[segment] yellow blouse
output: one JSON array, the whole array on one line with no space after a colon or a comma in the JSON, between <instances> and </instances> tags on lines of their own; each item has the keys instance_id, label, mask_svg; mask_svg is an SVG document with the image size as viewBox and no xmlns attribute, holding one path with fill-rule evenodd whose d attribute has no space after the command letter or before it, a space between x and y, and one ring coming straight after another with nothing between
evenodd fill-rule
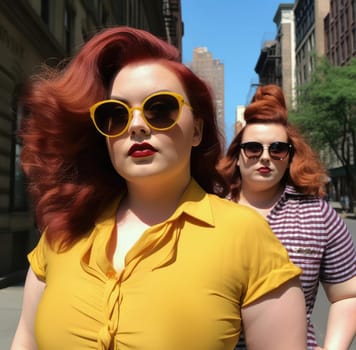
<instances>
[{"instance_id":1,"label":"yellow blouse","mask_svg":"<svg viewBox=\"0 0 356 350\"><path fill-rule=\"evenodd\" d=\"M233 349L239 337L241 324L240 308L249 304L268 292L301 273L300 269L291 263L285 250L271 231L266 221L256 212L248 208L205 193L193 179L174 214L166 221L147 229L126 256L125 269L117 275L107 257L108 242L115 224L116 203L101 216L91 233L81 239L68 251L59 253L49 248L44 234L38 245L29 255L30 264L37 276L47 283L37 311L35 330L38 348L48 350L114 349L127 350L218 350Z\"/></svg>"}]
</instances>

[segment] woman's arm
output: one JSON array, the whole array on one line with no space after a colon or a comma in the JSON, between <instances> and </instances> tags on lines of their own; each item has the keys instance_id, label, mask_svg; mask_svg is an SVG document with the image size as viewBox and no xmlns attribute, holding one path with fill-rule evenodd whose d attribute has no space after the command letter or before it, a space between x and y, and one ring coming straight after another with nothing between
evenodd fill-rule
<instances>
[{"instance_id":1,"label":"woman's arm","mask_svg":"<svg viewBox=\"0 0 356 350\"><path fill-rule=\"evenodd\" d=\"M39 280L30 267L27 274L24 290L24 293L22 310L18 326L12 343L11 350L36 350L37 348L35 340L34 332L35 314L36 316L37 307L43 293L45 283Z\"/></svg>"},{"instance_id":2,"label":"woman's arm","mask_svg":"<svg viewBox=\"0 0 356 350\"><path fill-rule=\"evenodd\" d=\"M335 284L323 284L326 294L331 304L329 311L327 327L324 345L324 349L333 350L333 349L342 350L347 350L356 334L356 277L354 277L346 282Z\"/></svg>"},{"instance_id":3,"label":"woman's arm","mask_svg":"<svg viewBox=\"0 0 356 350\"><path fill-rule=\"evenodd\" d=\"M305 350L307 342L306 339L306 315L304 295L300 287L299 278L295 277L278 288L262 297L253 303L247 306L242 309L242 317L247 348L250 350Z\"/></svg>"}]
</instances>

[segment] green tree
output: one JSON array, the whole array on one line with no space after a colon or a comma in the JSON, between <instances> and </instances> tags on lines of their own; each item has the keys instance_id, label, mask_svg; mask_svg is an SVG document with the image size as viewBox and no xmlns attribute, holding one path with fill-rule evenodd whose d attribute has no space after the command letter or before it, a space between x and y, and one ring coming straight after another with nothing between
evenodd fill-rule
<instances>
[{"instance_id":1,"label":"green tree","mask_svg":"<svg viewBox=\"0 0 356 350\"><path fill-rule=\"evenodd\" d=\"M351 209L353 209L354 185L354 178L356 154L356 137L355 133L356 127L356 59L351 60L346 66L334 66L325 58L319 58L310 82L302 86L298 91L297 108L290 113L290 120L299 126L303 133L307 136L314 147L319 150L331 150L345 170L347 193L350 199Z\"/></svg>"}]
</instances>

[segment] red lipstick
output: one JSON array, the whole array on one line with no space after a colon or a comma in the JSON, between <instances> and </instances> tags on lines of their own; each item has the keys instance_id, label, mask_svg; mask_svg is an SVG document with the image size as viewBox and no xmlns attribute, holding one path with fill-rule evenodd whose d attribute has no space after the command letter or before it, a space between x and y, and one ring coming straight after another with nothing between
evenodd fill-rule
<instances>
[{"instance_id":1,"label":"red lipstick","mask_svg":"<svg viewBox=\"0 0 356 350\"><path fill-rule=\"evenodd\" d=\"M263 174L267 174L271 172L271 169L268 167L260 167L258 170L259 173Z\"/></svg>"},{"instance_id":2,"label":"red lipstick","mask_svg":"<svg viewBox=\"0 0 356 350\"><path fill-rule=\"evenodd\" d=\"M152 156L153 154L157 152L157 151L153 146L146 142L142 142L144 143L137 143L131 146L128 152L128 155L132 157L137 158Z\"/></svg>"}]
</instances>

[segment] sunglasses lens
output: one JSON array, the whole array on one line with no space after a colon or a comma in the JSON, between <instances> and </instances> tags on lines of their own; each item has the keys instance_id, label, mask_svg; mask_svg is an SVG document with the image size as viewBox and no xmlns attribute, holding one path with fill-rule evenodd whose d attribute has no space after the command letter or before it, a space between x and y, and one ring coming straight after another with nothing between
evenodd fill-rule
<instances>
[{"instance_id":1,"label":"sunglasses lens","mask_svg":"<svg viewBox=\"0 0 356 350\"><path fill-rule=\"evenodd\" d=\"M288 154L290 150L290 147L288 143L280 142L275 142L271 144L269 148L269 152L272 159L277 159L279 160L285 158Z\"/></svg>"},{"instance_id":2,"label":"sunglasses lens","mask_svg":"<svg viewBox=\"0 0 356 350\"><path fill-rule=\"evenodd\" d=\"M245 153L246 157L251 158L259 158L261 155L263 151L263 147L260 143L256 142L249 142L245 143L243 148Z\"/></svg>"},{"instance_id":3,"label":"sunglasses lens","mask_svg":"<svg viewBox=\"0 0 356 350\"><path fill-rule=\"evenodd\" d=\"M128 107L124 102L113 100L108 100L100 102L90 108L90 112L96 126L99 131L106 136L111 136L115 137L121 135L127 128L132 114L135 109L139 110L143 112L145 121L151 129L162 130L167 130L174 126L178 119L181 107L184 102L179 100L181 99L180 95L172 93L162 93L154 94L146 99L141 108L140 106Z\"/></svg>"},{"instance_id":4,"label":"sunglasses lens","mask_svg":"<svg viewBox=\"0 0 356 350\"><path fill-rule=\"evenodd\" d=\"M176 121L179 115L180 104L176 97L172 95L163 93L158 95L153 96L146 101L143 107L145 117L150 125L156 129L164 129L168 128L173 125Z\"/></svg>"},{"instance_id":5,"label":"sunglasses lens","mask_svg":"<svg viewBox=\"0 0 356 350\"><path fill-rule=\"evenodd\" d=\"M97 126L104 134L109 135L118 135L124 130L127 125L129 116L129 112L126 107L122 104L118 102L105 102L97 107L94 115Z\"/></svg>"},{"instance_id":6,"label":"sunglasses lens","mask_svg":"<svg viewBox=\"0 0 356 350\"><path fill-rule=\"evenodd\" d=\"M287 157L287 156L291 150L291 147L289 143L281 142L274 142L269 145L268 149L270 157L275 160L281 160ZM244 152L246 157L250 159L258 159L262 155L264 147L261 143L257 142L247 142L240 145Z\"/></svg>"}]
</instances>

